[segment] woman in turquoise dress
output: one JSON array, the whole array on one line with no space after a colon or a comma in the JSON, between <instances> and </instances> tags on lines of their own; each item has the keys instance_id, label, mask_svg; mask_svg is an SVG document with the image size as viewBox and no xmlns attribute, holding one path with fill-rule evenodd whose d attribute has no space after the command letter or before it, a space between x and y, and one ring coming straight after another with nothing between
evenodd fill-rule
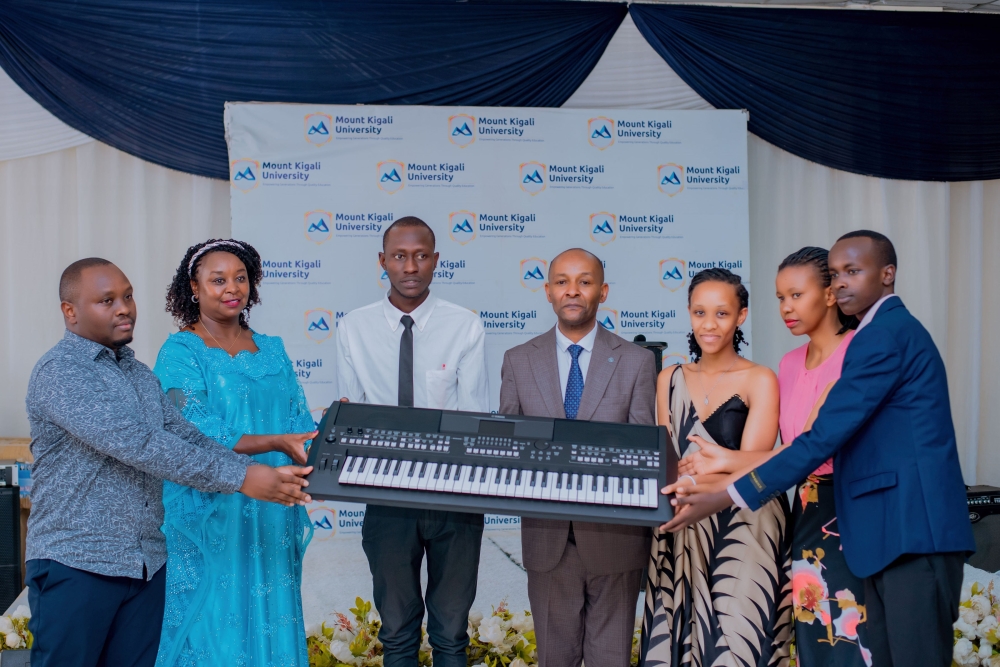
<instances>
[{"instance_id":1,"label":"woman in turquoise dress","mask_svg":"<svg viewBox=\"0 0 1000 667\"><path fill-rule=\"evenodd\" d=\"M244 667L308 667L301 598L302 557L313 532L304 508L256 501L241 494L212 494L165 482L163 498L168 556L166 604L157 667L208 667L223 664ZM305 462L304 446L316 428L281 339L252 332L247 325L248 308L260 301L256 291L262 274L260 255L248 244L230 240L213 240L189 248L168 291L167 307L182 329L163 344L154 369L163 388L190 421L209 437L264 464L276 467Z\"/></svg>"}]
</instances>

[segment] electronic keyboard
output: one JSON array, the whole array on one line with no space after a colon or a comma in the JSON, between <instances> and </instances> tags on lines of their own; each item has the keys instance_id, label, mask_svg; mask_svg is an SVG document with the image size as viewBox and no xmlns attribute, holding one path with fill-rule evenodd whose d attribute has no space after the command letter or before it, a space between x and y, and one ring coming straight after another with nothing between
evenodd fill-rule
<instances>
[{"instance_id":1,"label":"electronic keyboard","mask_svg":"<svg viewBox=\"0 0 1000 667\"><path fill-rule=\"evenodd\" d=\"M417 508L617 524L660 525L674 516L668 497L658 491L677 478L677 458L665 427L451 411L335 402L327 411L309 451L308 465L314 466L307 491L314 498Z\"/></svg>"}]
</instances>

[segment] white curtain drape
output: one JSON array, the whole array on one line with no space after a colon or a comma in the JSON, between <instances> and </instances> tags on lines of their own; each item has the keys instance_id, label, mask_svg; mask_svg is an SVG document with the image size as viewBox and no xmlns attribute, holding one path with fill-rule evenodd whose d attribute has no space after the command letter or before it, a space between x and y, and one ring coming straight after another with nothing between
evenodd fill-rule
<instances>
[{"instance_id":1,"label":"white curtain drape","mask_svg":"<svg viewBox=\"0 0 1000 667\"><path fill-rule=\"evenodd\" d=\"M95 141L92 138L70 127L48 112L19 87L4 71L0 68L0 161L33 156L76 146Z\"/></svg>"},{"instance_id":2,"label":"white curtain drape","mask_svg":"<svg viewBox=\"0 0 1000 667\"><path fill-rule=\"evenodd\" d=\"M804 245L830 246L842 232L869 227L892 237L899 255L898 293L933 336L948 366L952 407L966 482L1000 484L1000 448L991 446L990 433L1000 432L1000 412L989 407L1000 398L1000 351L990 344L990 331L1000 330L1000 302L990 290L1000 277L994 257L1000 256L1000 181L949 184L878 179L838 171L804 160L751 136L749 150L753 331L754 359L775 369L782 354L803 342L787 333L776 310L771 281L782 257ZM33 362L61 336L62 322L56 303L57 277L66 264L83 256L102 255L118 263L134 283L139 310L137 357L150 364L173 325L163 310L165 289L186 246L206 238L230 234L228 184L163 169L85 138L84 145L51 153L28 146L22 154L35 156L0 162L0 314L0 435L27 435L23 398ZM712 108L671 70L626 18L597 67L565 105L576 108ZM3 116L8 107L0 103L0 134L15 121Z\"/></svg>"},{"instance_id":3,"label":"white curtain drape","mask_svg":"<svg viewBox=\"0 0 1000 667\"><path fill-rule=\"evenodd\" d=\"M28 378L35 361L62 336L63 324L57 296L60 273L71 262L86 256L102 256L118 264L133 283L138 311L137 334L134 345L138 358L150 365L167 334L174 330L170 317L164 311L166 287L187 247L208 237L230 236L229 183L193 176L153 165L95 141L84 145L38 156L0 162L0 372L0 436L27 436L28 432L24 402Z\"/></svg>"}]
</instances>

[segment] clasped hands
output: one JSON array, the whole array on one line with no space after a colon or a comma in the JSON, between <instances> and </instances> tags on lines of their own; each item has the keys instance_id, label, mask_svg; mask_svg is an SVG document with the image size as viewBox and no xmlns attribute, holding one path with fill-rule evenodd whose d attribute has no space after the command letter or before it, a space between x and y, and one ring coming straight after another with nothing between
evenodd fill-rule
<instances>
[{"instance_id":1,"label":"clasped hands","mask_svg":"<svg viewBox=\"0 0 1000 667\"><path fill-rule=\"evenodd\" d=\"M246 476L239 492L256 499L290 506L298 504L304 505L312 501L311 497L302 490L309 483L303 478L314 470L311 466L290 465L273 468L263 465L252 465L247 468ZM303 464L307 461L305 442L318 436L318 431L304 433L264 435L245 435L238 441L234 451L249 455L274 451L284 453L296 463Z\"/></svg>"},{"instance_id":2,"label":"clasped hands","mask_svg":"<svg viewBox=\"0 0 1000 667\"><path fill-rule=\"evenodd\" d=\"M700 450L683 458L678 464L678 481L661 489L662 494L675 496L669 500L675 511L674 519L659 527L661 531L677 532L732 505L732 500L728 493L726 481L717 479L706 481L705 476L728 473L736 467L736 461L731 450L709 442L697 435L689 435L688 440L699 446Z\"/></svg>"}]
</instances>

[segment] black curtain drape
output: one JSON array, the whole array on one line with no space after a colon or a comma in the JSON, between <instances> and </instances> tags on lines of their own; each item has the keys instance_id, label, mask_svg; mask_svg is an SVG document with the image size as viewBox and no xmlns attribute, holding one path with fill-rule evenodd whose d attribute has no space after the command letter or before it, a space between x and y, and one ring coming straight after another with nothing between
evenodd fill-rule
<instances>
[{"instance_id":1,"label":"black curtain drape","mask_svg":"<svg viewBox=\"0 0 1000 667\"><path fill-rule=\"evenodd\" d=\"M407 104L507 106L560 106L589 74L628 10L624 4L538 0L331 1L327 0L3 0L0 4L0 65L23 90L65 123L105 143L149 161L186 172L217 178L229 178L222 107L226 101L267 101L327 104Z\"/></svg>"},{"instance_id":2,"label":"black curtain drape","mask_svg":"<svg viewBox=\"0 0 1000 667\"><path fill-rule=\"evenodd\" d=\"M805 159L850 172L896 179L958 181L1000 178L1000 16L954 13L851 11L651 5L633 4L629 9L640 32L683 80L716 108L748 108L750 130L761 138Z\"/></svg>"}]
</instances>

